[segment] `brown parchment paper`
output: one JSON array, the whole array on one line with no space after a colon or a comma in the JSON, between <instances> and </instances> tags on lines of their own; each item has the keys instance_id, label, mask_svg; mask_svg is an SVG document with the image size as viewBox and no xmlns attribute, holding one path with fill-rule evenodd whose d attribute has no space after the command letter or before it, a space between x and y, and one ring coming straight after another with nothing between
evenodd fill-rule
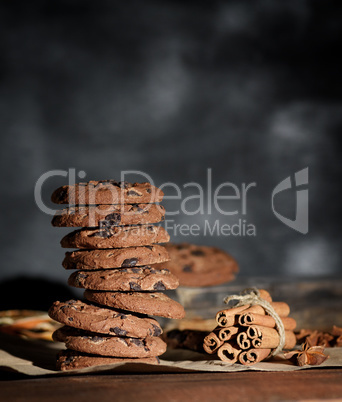
<instances>
[{"instance_id":1,"label":"brown parchment paper","mask_svg":"<svg viewBox=\"0 0 342 402\"><path fill-rule=\"evenodd\" d=\"M258 363L252 366L245 366L238 364L228 365L214 357L190 351L182 350L169 350L160 358L160 365L154 365L138 363L124 363L87 368L79 370L72 370L64 372L56 371L55 367L56 355L58 351L64 348L64 344L31 340L27 340L17 337L0 334L0 371L9 371L27 375L27 376L64 375L73 375L87 373L95 373L112 372L117 374L122 373L168 373L191 372L226 372L249 371L292 371L304 369L311 369L329 367L342 367L342 348L327 348L326 353L331 357L320 366L308 366L298 367L278 356L268 361Z\"/></svg>"}]
</instances>

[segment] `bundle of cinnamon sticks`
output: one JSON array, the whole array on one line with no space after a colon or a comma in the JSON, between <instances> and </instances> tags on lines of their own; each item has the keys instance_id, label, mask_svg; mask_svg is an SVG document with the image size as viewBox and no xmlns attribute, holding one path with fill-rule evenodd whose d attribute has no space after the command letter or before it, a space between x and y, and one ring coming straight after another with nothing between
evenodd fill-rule
<instances>
[{"instance_id":1,"label":"bundle of cinnamon sticks","mask_svg":"<svg viewBox=\"0 0 342 402\"><path fill-rule=\"evenodd\" d=\"M220 359L231 364L238 362L244 365L252 365L265 359L270 355L272 350L279 346L280 336L276 328L276 322L274 318L266 313L264 308L259 305L247 305L235 307L219 311L216 316L216 320L217 326L211 333L204 338L203 347L208 354L217 354ZM296 326L296 321L292 318L288 316L290 312L289 305L284 302L273 302L269 293L265 290L259 290L259 297L269 302L282 321L285 331L285 340L284 349L292 349L296 344L296 337L293 331Z\"/></svg>"}]
</instances>

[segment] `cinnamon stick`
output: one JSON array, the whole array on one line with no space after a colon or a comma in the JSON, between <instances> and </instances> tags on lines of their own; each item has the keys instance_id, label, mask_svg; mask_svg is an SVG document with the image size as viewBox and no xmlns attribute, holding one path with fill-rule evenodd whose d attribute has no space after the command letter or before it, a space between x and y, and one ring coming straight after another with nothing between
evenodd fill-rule
<instances>
[{"instance_id":1,"label":"cinnamon stick","mask_svg":"<svg viewBox=\"0 0 342 402\"><path fill-rule=\"evenodd\" d=\"M239 316L238 323L243 326L256 325L258 325L266 327L275 328L275 322L274 318L268 315L263 315L246 312L245 312ZM294 330L296 326L296 322L293 318L289 317L283 317L282 320L284 327L285 330Z\"/></svg>"},{"instance_id":2,"label":"cinnamon stick","mask_svg":"<svg viewBox=\"0 0 342 402\"><path fill-rule=\"evenodd\" d=\"M251 346L251 341L248 336L246 332L241 332L237 335L236 342L237 340L237 345L243 350L249 349Z\"/></svg>"},{"instance_id":3,"label":"cinnamon stick","mask_svg":"<svg viewBox=\"0 0 342 402\"><path fill-rule=\"evenodd\" d=\"M259 292L259 296L263 299L271 303L273 301L271 296L269 292L263 289L260 289Z\"/></svg>"},{"instance_id":4,"label":"cinnamon stick","mask_svg":"<svg viewBox=\"0 0 342 402\"><path fill-rule=\"evenodd\" d=\"M233 325L235 320L235 315L249 308L249 305L244 305L246 306L234 307L229 309L225 309L220 311L216 314L216 321L219 326L223 327L227 327Z\"/></svg>"},{"instance_id":5,"label":"cinnamon stick","mask_svg":"<svg viewBox=\"0 0 342 402\"><path fill-rule=\"evenodd\" d=\"M203 345L203 349L204 349L206 353L211 354L215 353L218 348L224 343L218 336L215 332L212 332L204 338Z\"/></svg>"},{"instance_id":6,"label":"cinnamon stick","mask_svg":"<svg viewBox=\"0 0 342 402\"><path fill-rule=\"evenodd\" d=\"M240 328L232 326L230 327L224 327L219 330L218 335L219 339L220 339L225 342L231 339L232 339L232 337L238 333L239 329Z\"/></svg>"},{"instance_id":7,"label":"cinnamon stick","mask_svg":"<svg viewBox=\"0 0 342 402\"><path fill-rule=\"evenodd\" d=\"M271 351L271 349L249 349L251 350L241 352L238 358L240 363L247 366L248 365L252 365L261 361L268 357Z\"/></svg>"},{"instance_id":8,"label":"cinnamon stick","mask_svg":"<svg viewBox=\"0 0 342 402\"><path fill-rule=\"evenodd\" d=\"M276 348L279 344L280 339L279 334L276 329L267 327L259 326L250 326L247 331L246 336L250 339L248 334L261 333L259 337L251 339L251 343L254 348L272 349ZM296 344L296 339L295 334L291 331L285 331L285 340L284 349L293 349Z\"/></svg>"},{"instance_id":9,"label":"cinnamon stick","mask_svg":"<svg viewBox=\"0 0 342 402\"><path fill-rule=\"evenodd\" d=\"M246 332L247 336L250 340L259 339L262 337L262 332L260 328L260 327L253 325L248 327Z\"/></svg>"},{"instance_id":10,"label":"cinnamon stick","mask_svg":"<svg viewBox=\"0 0 342 402\"><path fill-rule=\"evenodd\" d=\"M255 305L251 306L247 309L240 313L253 313L263 315L265 314L265 311L263 307L259 305Z\"/></svg>"},{"instance_id":11,"label":"cinnamon stick","mask_svg":"<svg viewBox=\"0 0 342 402\"><path fill-rule=\"evenodd\" d=\"M231 363L229 364L235 364L233 363L237 362L240 351L239 347L234 346L229 343L224 343L217 351L217 353L218 357L223 361Z\"/></svg>"},{"instance_id":12,"label":"cinnamon stick","mask_svg":"<svg viewBox=\"0 0 342 402\"><path fill-rule=\"evenodd\" d=\"M216 314L216 321L219 326L224 327L228 327L232 326L236 324L238 319L237 315L241 315L243 313L252 313L256 314L265 315L265 310L259 305L250 306L249 304L245 306L235 307L229 309L225 309L220 311ZM274 309L277 314L281 317L286 317L290 314L290 309L288 304L284 302L271 302L270 304Z\"/></svg>"},{"instance_id":13,"label":"cinnamon stick","mask_svg":"<svg viewBox=\"0 0 342 402\"><path fill-rule=\"evenodd\" d=\"M290 313L290 308L288 304L284 302L272 302L271 305L276 312L280 317L287 317Z\"/></svg>"},{"instance_id":14,"label":"cinnamon stick","mask_svg":"<svg viewBox=\"0 0 342 402\"><path fill-rule=\"evenodd\" d=\"M278 315L281 317L286 317L288 316L290 312L290 308L288 304L284 302L270 302L270 304ZM252 313L265 315L265 311L264 308L259 305L254 305L243 311L239 313L239 314L251 312Z\"/></svg>"},{"instance_id":15,"label":"cinnamon stick","mask_svg":"<svg viewBox=\"0 0 342 402\"><path fill-rule=\"evenodd\" d=\"M261 306L257 305L252 306L246 305L247 306L234 307L234 308L222 310L218 312L216 316L216 320L217 324L221 327L228 327L233 326L238 323L239 314L242 312L248 312L260 314L260 315L265 314L265 310Z\"/></svg>"}]
</instances>

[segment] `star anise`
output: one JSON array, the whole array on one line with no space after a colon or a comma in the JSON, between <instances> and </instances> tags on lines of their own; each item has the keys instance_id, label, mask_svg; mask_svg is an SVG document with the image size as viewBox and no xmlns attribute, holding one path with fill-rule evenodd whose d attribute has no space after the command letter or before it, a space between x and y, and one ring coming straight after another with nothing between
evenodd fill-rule
<instances>
[{"instance_id":1,"label":"star anise","mask_svg":"<svg viewBox=\"0 0 342 402\"><path fill-rule=\"evenodd\" d=\"M284 353L285 358L291 361L295 364L299 366L310 365L319 365L329 358L329 356L324 354L324 346L312 346L306 341L302 346L302 350L298 351L293 351Z\"/></svg>"}]
</instances>

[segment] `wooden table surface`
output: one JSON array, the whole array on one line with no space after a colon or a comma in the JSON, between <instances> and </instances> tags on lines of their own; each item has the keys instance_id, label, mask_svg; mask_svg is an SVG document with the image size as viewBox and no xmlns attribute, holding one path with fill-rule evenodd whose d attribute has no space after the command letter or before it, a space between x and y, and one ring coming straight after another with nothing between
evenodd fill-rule
<instances>
[{"instance_id":1,"label":"wooden table surface","mask_svg":"<svg viewBox=\"0 0 342 402\"><path fill-rule=\"evenodd\" d=\"M342 399L342 369L313 369L293 372L248 372L226 373L210 373L115 375L111 374L21 379L8 379L0 382L1 392L0 400L8 402L17 401L40 401L63 402L71 400L78 402L84 401L89 402L95 400L103 402L110 401L193 401L256 401L303 400Z\"/></svg>"}]
</instances>

